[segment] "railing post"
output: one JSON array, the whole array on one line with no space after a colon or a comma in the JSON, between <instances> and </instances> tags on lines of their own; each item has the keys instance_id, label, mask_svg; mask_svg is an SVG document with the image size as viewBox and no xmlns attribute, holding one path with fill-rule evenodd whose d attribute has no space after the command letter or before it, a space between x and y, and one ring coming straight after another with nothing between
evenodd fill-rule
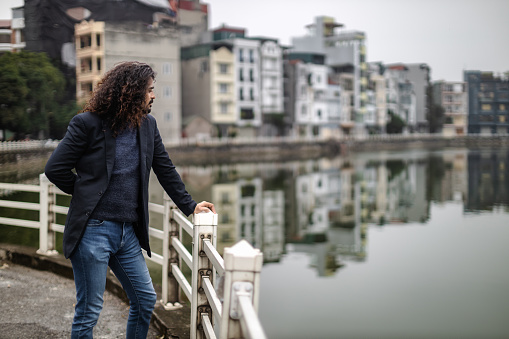
<instances>
[{"instance_id":1,"label":"railing post","mask_svg":"<svg viewBox=\"0 0 509 339\"><path fill-rule=\"evenodd\" d=\"M244 292L251 297L252 302L255 312L258 313L258 306L260 283L260 274L263 262L263 255L258 249L254 249L246 240L242 240L230 248L224 248L224 255L225 270L224 283L224 297L220 338L224 339L229 338L242 338L241 327L239 320L239 301L237 297L237 292Z\"/></svg>"},{"instance_id":2,"label":"railing post","mask_svg":"<svg viewBox=\"0 0 509 339\"><path fill-rule=\"evenodd\" d=\"M162 252L163 259L162 270L162 299L161 301L164 307L168 303L169 283L170 278L169 276L170 254L170 211L168 198L166 192L164 192L163 203L163 229Z\"/></svg>"},{"instance_id":3,"label":"railing post","mask_svg":"<svg viewBox=\"0 0 509 339\"><path fill-rule=\"evenodd\" d=\"M179 227L177 222L173 218L173 212L176 208L172 203L171 199L165 191L163 204L164 208L163 221L163 230L165 234L165 237L163 241L163 256L164 260L163 267L163 289L162 294L163 300L163 304L166 310L180 308L180 292L179 285L173 274L169 274L171 271L171 264L179 262L179 267L182 267L180 258L172 243L172 237L176 236L179 237Z\"/></svg>"},{"instance_id":4,"label":"railing post","mask_svg":"<svg viewBox=\"0 0 509 339\"><path fill-rule=\"evenodd\" d=\"M210 319L213 323L212 311L202 287L203 277L208 276L214 285L214 271L213 266L205 254L203 242L204 239L209 239L215 247L217 234L217 214L210 212L208 213L200 213L193 216L194 220L192 252L193 263L192 272L192 280L191 285L192 289L191 312L191 330L190 328L191 339L200 339L205 338L203 331L199 330L197 326L201 326L201 313L208 313Z\"/></svg>"},{"instance_id":5,"label":"railing post","mask_svg":"<svg viewBox=\"0 0 509 339\"><path fill-rule=\"evenodd\" d=\"M54 255L58 253L55 249L55 232L51 231L50 226L54 219L54 213L50 213L50 206L55 204L55 196L49 193L51 183L47 178L43 172L39 177L40 183L40 197L39 201L40 205L40 214L39 219L40 223L39 230L39 248L37 251L38 254L47 255Z\"/></svg>"}]
</instances>

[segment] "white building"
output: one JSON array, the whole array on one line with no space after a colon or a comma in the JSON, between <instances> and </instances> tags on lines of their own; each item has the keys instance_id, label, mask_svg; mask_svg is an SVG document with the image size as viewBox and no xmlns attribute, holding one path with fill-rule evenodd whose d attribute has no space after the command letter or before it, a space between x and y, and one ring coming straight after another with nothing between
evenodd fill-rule
<instances>
[{"instance_id":1,"label":"white building","mask_svg":"<svg viewBox=\"0 0 509 339\"><path fill-rule=\"evenodd\" d=\"M417 122L416 115L416 97L413 88L413 83L408 80L408 69L403 65L395 65L393 66L389 66L384 73L386 81L386 91L387 101L386 103L387 111L399 116L406 124L405 131L411 131L416 129Z\"/></svg>"},{"instance_id":2,"label":"white building","mask_svg":"<svg viewBox=\"0 0 509 339\"><path fill-rule=\"evenodd\" d=\"M292 51L298 53L319 53L325 55L325 64L331 67L332 72L339 75L344 74L351 74L353 81L352 85L353 121L356 127L356 133L364 134L366 132L364 128L364 116L366 112L366 91L368 83L366 58L365 33L360 31L335 30L344 26L335 22L333 18L324 16L315 18L315 23L308 25L309 34L305 36L292 38ZM350 124L345 124L343 127L345 133L350 133Z\"/></svg>"}]
</instances>

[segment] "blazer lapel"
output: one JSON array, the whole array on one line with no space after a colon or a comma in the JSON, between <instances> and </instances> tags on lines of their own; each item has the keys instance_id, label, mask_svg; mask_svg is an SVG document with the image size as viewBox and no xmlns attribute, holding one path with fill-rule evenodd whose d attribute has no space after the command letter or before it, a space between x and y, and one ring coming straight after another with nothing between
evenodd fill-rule
<instances>
[{"instance_id":1,"label":"blazer lapel","mask_svg":"<svg viewBox=\"0 0 509 339\"><path fill-rule=\"evenodd\" d=\"M103 119L102 124L102 130L104 134L105 140L105 148L107 175L108 179L108 181L111 176L115 159L116 145L115 138L113 137L111 129L107 126L106 122Z\"/></svg>"},{"instance_id":2,"label":"blazer lapel","mask_svg":"<svg viewBox=\"0 0 509 339\"><path fill-rule=\"evenodd\" d=\"M146 172L146 162L147 146L148 128L148 124L146 119L144 119L140 126L138 130L140 146L140 160L141 178L145 178Z\"/></svg>"}]
</instances>

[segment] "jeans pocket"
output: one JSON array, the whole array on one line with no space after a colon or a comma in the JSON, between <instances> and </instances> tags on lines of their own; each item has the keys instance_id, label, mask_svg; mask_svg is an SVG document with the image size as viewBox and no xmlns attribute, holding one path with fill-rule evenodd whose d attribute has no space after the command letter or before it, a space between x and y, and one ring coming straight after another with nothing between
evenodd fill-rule
<instances>
[{"instance_id":1,"label":"jeans pocket","mask_svg":"<svg viewBox=\"0 0 509 339\"><path fill-rule=\"evenodd\" d=\"M104 220L102 220L90 218L87 223L87 226L101 226L104 222Z\"/></svg>"}]
</instances>

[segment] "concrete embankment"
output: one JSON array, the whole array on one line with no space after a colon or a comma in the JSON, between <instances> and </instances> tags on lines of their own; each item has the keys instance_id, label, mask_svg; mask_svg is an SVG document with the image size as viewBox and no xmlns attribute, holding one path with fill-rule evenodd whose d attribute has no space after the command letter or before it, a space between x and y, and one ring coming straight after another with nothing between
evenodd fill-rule
<instances>
[{"instance_id":1,"label":"concrete embankment","mask_svg":"<svg viewBox=\"0 0 509 339\"><path fill-rule=\"evenodd\" d=\"M36 253L35 249L16 245L0 244L0 285L2 292L0 296L0 339L6 338L43 338L52 339L69 338L71 325L74 312L75 292L71 263L60 255L52 256L42 256ZM129 309L127 297L114 275L109 274L107 284L107 290L104 296L104 307L97 325L94 331L94 337L106 339L115 338L125 338L125 330ZM189 319L190 309L186 307L175 311L165 311L161 304L157 302L147 339L166 338L189 338Z\"/></svg>"},{"instance_id":2,"label":"concrete embankment","mask_svg":"<svg viewBox=\"0 0 509 339\"><path fill-rule=\"evenodd\" d=\"M440 135L428 135L386 136L370 136L364 139L360 138L300 141L278 141L258 143L233 141L229 143L210 144L206 143L171 145L167 145L167 149L172 159L182 165L196 165L229 163L252 162L283 161L315 159L325 157L333 157L358 152L369 152L416 149L470 148L471 149L501 147L509 147L509 135L489 135L485 136L473 135L446 138Z\"/></svg>"},{"instance_id":3,"label":"concrete embankment","mask_svg":"<svg viewBox=\"0 0 509 339\"><path fill-rule=\"evenodd\" d=\"M177 144L167 144L166 147L171 158L180 165L208 165L228 163L236 163L305 160L346 155L353 152L388 151L395 150L420 149L468 148L472 149L488 147L509 147L509 135L470 135L450 137L444 137L440 135L426 134L422 135L411 134L409 135L374 135L363 138L325 139L272 139L241 140L233 139L222 141L191 142L185 139ZM17 151L12 150L6 151L0 150L0 163L18 162L21 158L48 157L57 145L53 143L48 146Z\"/></svg>"}]
</instances>

